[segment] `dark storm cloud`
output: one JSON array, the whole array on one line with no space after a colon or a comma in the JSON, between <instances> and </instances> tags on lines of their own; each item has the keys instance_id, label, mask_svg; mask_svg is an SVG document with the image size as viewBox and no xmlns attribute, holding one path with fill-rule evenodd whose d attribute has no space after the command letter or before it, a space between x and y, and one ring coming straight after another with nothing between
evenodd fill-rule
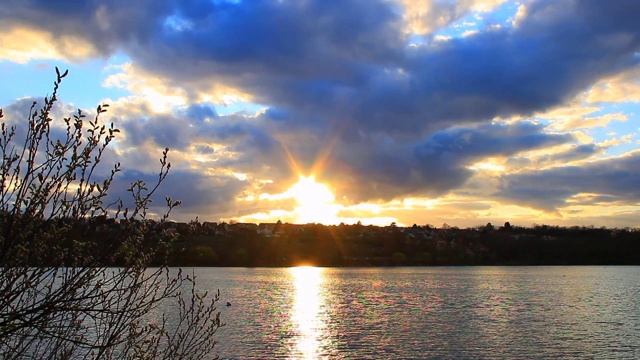
<instances>
[{"instance_id":1,"label":"dark storm cloud","mask_svg":"<svg viewBox=\"0 0 640 360\"><path fill-rule=\"evenodd\" d=\"M170 172L156 194L152 198L151 211L161 214L166 210L165 196L169 196L174 200L183 201L178 210L183 218L185 214L191 214L193 219L199 214L208 214L215 213L220 214L233 208L235 198L248 184L233 177L217 176L208 176L196 171L175 170ZM106 202L112 202L118 200L122 200L127 208L133 208L134 204L130 195L126 190L133 183L141 179L150 188L157 183L158 175L151 173L144 173L131 168L122 170L116 177Z\"/></svg>"},{"instance_id":2,"label":"dark storm cloud","mask_svg":"<svg viewBox=\"0 0 640 360\"><path fill-rule=\"evenodd\" d=\"M131 118L121 124L122 130L126 135L126 144L136 147L141 145L150 139L157 145L161 147L167 147L178 150L183 150L190 144L190 140L194 137L195 130L191 123L184 118L167 115L160 115L143 119L139 118Z\"/></svg>"},{"instance_id":3,"label":"dark storm cloud","mask_svg":"<svg viewBox=\"0 0 640 360\"><path fill-rule=\"evenodd\" d=\"M457 128L436 133L424 143L417 146L414 152L415 163L419 164L419 170L428 188L432 182L441 192L445 192L463 184L472 172L466 168L475 162L491 156L511 156L520 152L553 146L569 142L573 140L571 136L558 134L545 134L542 126L529 123L522 123L514 125L485 125L474 128Z\"/></svg>"},{"instance_id":4,"label":"dark storm cloud","mask_svg":"<svg viewBox=\"0 0 640 360\"><path fill-rule=\"evenodd\" d=\"M581 193L596 194L595 202L605 199L630 204L637 204L640 200L640 152L634 152L633 154L619 158L602 160L581 166L573 166L557 167L546 170L504 177L501 189L497 195L506 200L523 204L548 211L553 211L567 204L566 199Z\"/></svg>"},{"instance_id":5,"label":"dark storm cloud","mask_svg":"<svg viewBox=\"0 0 640 360\"><path fill-rule=\"evenodd\" d=\"M566 142L573 138L569 135L553 135L543 133L544 127L534 123L518 123L514 125L493 124L489 125L483 125L476 128L456 128L436 133L423 145L416 150L417 157L433 161L433 154L440 158L444 154L451 154L452 157L465 159L482 158L488 156L501 155L505 156L512 155L521 151L550 146Z\"/></svg>"},{"instance_id":6,"label":"dark storm cloud","mask_svg":"<svg viewBox=\"0 0 640 360\"><path fill-rule=\"evenodd\" d=\"M404 81L399 81L397 86L376 87L362 107L366 113L375 114L383 120L392 118L395 108L411 109L407 129L419 129L421 124L437 122L452 123L490 119L496 116L528 115L562 103L600 78L638 64L637 52L640 48L640 23L633 21L629 14L640 10L640 2L626 2L606 3L599 1L538 1L529 5L528 16L515 28L504 28L489 30L472 36L435 43L431 46L409 51L405 70L411 75ZM375 104L385 104L385 98L398 106L383 107L386 114L381 117Z\"/></svg>"},{"instance_id":7,"label":"dark storm cloud","mask_svg":"<svg viewBox=\"0 0 640 360\"><path fill-rule=\"evenodd\" d=\"M606 147L600 146L593 144L583 144L581 145L572 145L567 149L560 152L546 155L538 156L534 160L529 157L521 157L515 156L510 158L507 162L508 167L515 169L530 167L534 165L537 167L544 167L553 166L557 164L565 164L574 161L584 160L595 155L599 155L604 154Z\"/></svg>"},{"instance_id":8,"label":"dark storm cloud","mask_svg":"<svg viewBox=\"0 0 640 360\"><path fill-rule=\"evenodd\" d=\"M175 150L184 150L191 144L195 142L209 142L214 143L218 142L226 144L229 150L243 154L250 152L271 153L276 146L276 142L267 131L254 124L249 123L247 118L237 115L233 115L218 117L213 110L204 105L191 105L184 113L178 112L170 115L162 114L141 117L125 115L118 123L126 136L124 144L135 147L139 146L150 140L159 147L168 147ZM204 121L203 117L215 116L213 121Z\"/></svg>"},{"instance_id":9,"label":"dark storm cloud","mask_svg":"<svg viewBox=\"0 0 640 360\"><path fill-rule=\"evenodd\" d=\"M214 125L202 128L210 138L233 144L230 149L234 151L244 152L253 150L260 152L270 153L277 144L273 137L262 129L254 125L244 123L222 123L219 125Z\"/></svg>"},{"instance_id":10,"label":"dark storm cloud","mask_svg":"<svg viewBox=\"0 0 640 360\"><path fill-rule=\"evenodd\" d=\"M280 109L274 108L270 108L265 112L265 116L270 119L278 121L279 120L288 120L291 118L291 114L288 111Z\"/></svg>"},{"instance_id":11,"label":"dark storm cloud","mask_svg":"<svg viewBox=\"0 0 640 360\"><path fill-rule=\"evenodd\" d=\"M200 153L201 154L211 154L215 153L215 149L210 146L206 145L197 145L195 148L196 152Z\"/></svg>"},{"instance_id":12,"label":"dark storm cloud","mask_svg":"<svg viewBox=\"0 0 640 360\"><path fill-rule=\"evenodd\" d=\"M331 149L328 162L344 172L326 175L352 184L353 196L361 199L401 197L410 194L439 194L463 185L472 173L465 167L486 156L512 156L522 151L571 142L570 136L549 134L535 125L484 125L495 117L525 116L557 106L602 78L638 65L640 46L640 23L635 18L640 11L640 1L533 1L527 4L527 15L515 26L483 30L472 36L410 47L403 29L401 9L394 2L381 0L315 1L133 1L90 2L72 1L8 1L0 9L0 28L7 29L21 23L57 34L83 37L106 54L122 50L141 68L193 92L210 88L211 83L220 82L251 94L255 101L272 108L253 123L235 123L195 105L184 114L126 124L127 140L136 145L152 138L158 145L184 149L195 140L228 143L229 149L243 154L222 164L260 172L266 163L283 175L287 167L278 138L286 136L292 156L309 167L326 149ZM545 191L516 186L512 193L523 199L544 198ZM554 196L561 198L570 192L556 188ZM587 147L575 150L587 155Z\"/></svg>"},{"instance_id":13,"label":"dark storm cloud","mask_svg":"<svg viewBox=\"0 0 640 360\"><path fill-rule=\"evenodd\" d=\"M149 2L11 1L0 16L4 24L25 23L57 33L83 37L95 44L108 44L109 49L122 48L140 65L161 76L181 84L208 79L223 79L253 93L259 101L292 113L291 122L295 124L313 121L325 124L338 118L357 130L396 131L434 131L433 124L485 121L494 117L527 114L557 105L600 78L637 64L640 47L640 24L630 14L640 13L640 3L633 1L536 1L528 5L528 14L517 26L488 30L472 36L408 49L401 25L400 7L389 1L350 0L338 3L323 1L286 1L197 2L157 1Z\"/></svg>"},{"instance_id":14,"label":"dark storm cloud","mask_svg":"<svg viewBox=\"0 0 640 360\"><path fill-rule=\"evenodd\" d=\"M354 164L355 170L351 182L358 185L348 190L349 195L361 200L376 197L388 200L400 194L411 195L427 194L438 195L454 189L464 184L473 172L467 168L475 162L491 156L510 156L521 152L553 146L570 142L574 139L569 135L544 133L544 127L530 123L521 123L514 125L489 124L476 127L450 129L436 133L426 140L411 146L389 142L380 142L376 147L364 146L363 152L371 152L366 162L358 163L347 158L358 151L352 147L341 148L344 163Z\"/></svg>"},{"instance_id":15,"label":"dark storm cloud","mask_svg":"<svg viewBox=\"0 0 640 360\"><path fill-rule=\"evenodd\" d=\"M61 35L70 35L88 40L94 46L96 51L106 56L118 50L124 44L133 42L138 43L145 43L160 29L163 19L170 15L175 9L174 1L166 1L144 0L139 1L113 0L106 2L75 0L4 0L0 10L0 28L5 30L14 26L19 26L24 24L50 32L54 35L52 46L60 46L64 47L62 43L55 43L61 40Z\"/></svg>"},{"instance_id":16,"label":"dark storm cloud","mask_svg":"<svg viewBox=\"0 0 640 360\"><path fill-rule=\"evenodd\" d=\"M219 117L214 107L203 104L192 104L187 108L185 112L188 117L196 120L203 121L209 119L213 119Z\"/></svg>"},{"instance_id":17,"label":"dark storm cloud","mask_svg":"<svg viewBox=\"0 0 640 360\"><path fill-rule=\"evenodd\" d=\"M345 128L354 130L396 132L432 131L440 127L463 122L485 121L496 116L527 115L559 104L599 79L637 64L640 25L627 16L640 10L640 2L618 2L616 6L600 1L541 1L530 4L528 14L515 28L492 29L473 36L408 49L390 3L349 1L336 6L329 2L245 2L220 6L214 9L209 17L190 20L191 26L180 31L167 29L151 39L149 45L132 47L131 55L149 69L176 81L205 78L221 78L253 93L260 102L273 105L290 112L292 125L319 123L324 125L336 119L346 122Z\"/></svg>"},{"instance_id":18,"label":"dark storm cloud","mask_svg":"<svg viewBox=\"0 0 640 360\"><path fill-rule=\"evenodd\" d=\"M550 155L547 157L559 163L567 163L571 161L583 160L598 154L603 154L606 148L593 144L585 144L581 145L576 145L572 146L569 150L556 155ZM546 159L541 159L542 162Z\"/></svg>"},{"instance_id":19,"label":"dark storm cloud","mask_svg":"<svg viewBox=\"0 0 640 360\"><path fill-rule=\"evenodd\" d=\"M389 28L398 18L385 1L349 0L338 3L322 1L295 1L289 2L267 1L245 1L235 4L221 3L205 16L190 18L179 11L178 15L191 24L188 29L172 31L168 29L154 40L173 49L172 55L187 59L208 61L212 64L231 64L228 70L241 69L255 73L276 73L286 77L290 76L314 78L323 78L337 73L351 77L350 61L384 61L399 55L398 33L390 32Z\"/></svg>"}]
</instances>

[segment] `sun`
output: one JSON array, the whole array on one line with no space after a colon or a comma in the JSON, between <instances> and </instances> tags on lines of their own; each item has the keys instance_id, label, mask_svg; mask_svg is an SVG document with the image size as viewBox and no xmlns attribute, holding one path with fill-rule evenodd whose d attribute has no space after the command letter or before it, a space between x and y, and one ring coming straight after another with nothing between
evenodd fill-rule
<instances>
[{"instance_id":1,"label":"sun","mask_svg":"<svg viewBox=\"0 0 640 360\"><path fill-rule=\"evenodd\" d=\"M314 176L307 177L300 175L299 181L291 187L290 192L298 203L303 206L310 206L321 205L333 202L335 198L326 185L322 184L316 182Z\"/></svg>"},{"instance_id":2,"label":"sun","mask_svg":"<svg viewBox=\"0 0 640 360\"><path fill-rule=\"evenodd\" d=\"M316 182L314 176L307 177L300 175L299 181L290 188L288 192L297 202L299 206L295 209L298 223L314 223L333 224L336 220L337 207L334 203L335 197L326 185Z\"/></svg>"}]
</instances>

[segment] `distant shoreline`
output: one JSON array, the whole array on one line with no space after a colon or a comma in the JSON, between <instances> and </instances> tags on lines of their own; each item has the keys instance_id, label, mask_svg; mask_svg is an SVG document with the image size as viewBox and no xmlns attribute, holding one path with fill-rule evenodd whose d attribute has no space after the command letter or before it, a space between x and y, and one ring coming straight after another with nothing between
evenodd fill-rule
<instances>
[{"instance_id":1,"label":"distant shoreline","mask_svg":"<svg viewBox=\"0 0 640 360\"><path fill-rule=\"evenodd\" d=\"M328 226L316 224L299 225L285 224L273 224L271 228L253 224L220 224L215 227L196 226L181 234L177 243L178 251L171 261L171 265L188 266L240 267L285 267L305 265L332 267L448 266L525 266L612 265L640 265L640 229L614 229L583 227L568 228L544 225L528 228L507 225L498 228L489 226L466 229L450 228L377 226L350 225Z\"/></svg>"}]
</instances>

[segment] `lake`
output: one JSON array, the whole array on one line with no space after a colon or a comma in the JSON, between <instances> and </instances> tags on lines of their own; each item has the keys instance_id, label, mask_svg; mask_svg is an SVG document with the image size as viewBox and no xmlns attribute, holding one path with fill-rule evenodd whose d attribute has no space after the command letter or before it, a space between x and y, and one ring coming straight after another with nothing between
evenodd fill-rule
<instances>
[{"instance_id":1,"label":"lake","mask_svg":"<svg viewBox=\"0 0 640 360\"><path fill-rule=\"evenodd\" d=\"M586 267L421 267L399 268L196 268L200 288L221 289L220 309L226 326L218 330L216 352L223 359L466 359L517 358L560 359L572 358L615 359L640 359L640 267Z\"/></svg>"}]
</instances>

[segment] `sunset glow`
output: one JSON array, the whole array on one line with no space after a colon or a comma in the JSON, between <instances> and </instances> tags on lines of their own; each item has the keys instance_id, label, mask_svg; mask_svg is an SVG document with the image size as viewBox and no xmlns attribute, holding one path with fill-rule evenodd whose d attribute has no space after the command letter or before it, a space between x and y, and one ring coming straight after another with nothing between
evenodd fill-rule
<instances>
[{"instance_id":1,"label":"sunset glow","mask_svg":"<svg viewBox=\"0 0 640 360\"><path fill-rule=\"evenodd\" d=\"M195 4L158 0L152 12L144 1L115 4L81 1L82 6L51 7L47 2L12 2L12 12L1 13L0 56L0 105L9 123L22 124L31 104L50 93L56 67L70 70L60 87L55 117L67 117L80 107L90 119L97 104L111 104L102 120L120 129L107 162L121 164L123 172L114 178L114 188L125 189L134 177L155 178L157 159L165 148L170 148L171 173L156 195L184 200L170 215L176 221L287 223L434 225L468 227L509 221L522 227L537 223L566 226L636 227L639 216L640 110L640 28L626 15L640 12L639 2L628 1L612 6L605 1L499 0L440 1L428 0L352 1L337 7L326 1L207 1ZM163 214L162 201L154 201L149 212Z\"/></svg>"}]
</instances>

